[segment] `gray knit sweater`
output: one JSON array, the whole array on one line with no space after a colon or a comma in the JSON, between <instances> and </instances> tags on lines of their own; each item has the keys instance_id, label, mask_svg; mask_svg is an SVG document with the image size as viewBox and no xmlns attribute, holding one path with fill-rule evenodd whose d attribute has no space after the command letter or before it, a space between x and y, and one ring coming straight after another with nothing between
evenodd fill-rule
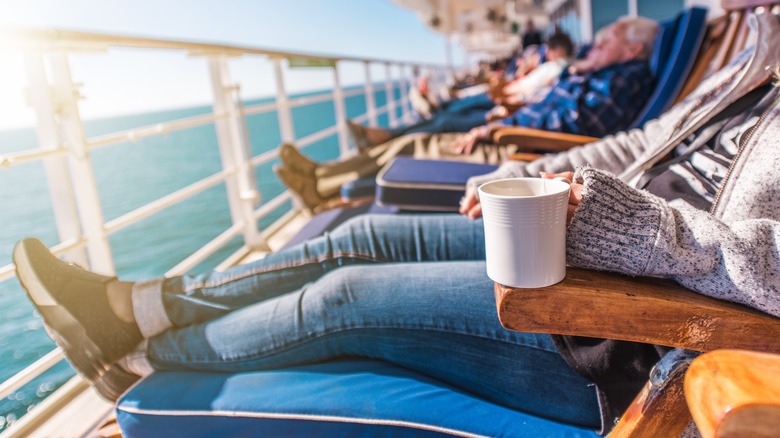
<instances>
[{"instance_id":1,"label":"gray knit sweater","mask_svg":"<svg viewBox=\"0 0 780 438\"><path fill-rule=\"evenodd\" d=\"M633 275L668 277L701 294L747 305L780 318L780 159L780 97L771 105L751 135L746 135L710 212L694 209L683 202L671 203L630 185L640 174L724 108L768 78L772 67L780 61L780 26L776 17L769 14L761 14L757 16L758 39L757 47L747 50L728 66L706 80L687 98L656 120L647 123L643 129L621 133L591 144L529 163L506 162L496 172L471 179L468 185L477 185L493 179L538 175L540 171L555 172L577 169L576 179L584 184L582 200L569 227L567 239L567 262L573 266L618 272Z\"/></svg>"}]
</instances>

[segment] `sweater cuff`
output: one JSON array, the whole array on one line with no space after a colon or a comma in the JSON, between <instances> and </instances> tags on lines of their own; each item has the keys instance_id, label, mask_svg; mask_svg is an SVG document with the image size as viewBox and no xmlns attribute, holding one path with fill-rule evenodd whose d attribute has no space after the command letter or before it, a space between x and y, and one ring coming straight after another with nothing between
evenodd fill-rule
<instances>
[{"instance_id":1,"label":"sweater cuff","mask_svg":"<svg viewBox=\"0 0 780 438\"><path fill-rule=\"evenodd\" d=\"M583 183L582 198L567 231L567 263L572 266L618 272L630 275L644 275L658 239L661 221L665 213L663 200L647 192L630 187L613 175L593 168L586 167L578 170L575 175L575 181Z\"/></svg>"}]
</instances>

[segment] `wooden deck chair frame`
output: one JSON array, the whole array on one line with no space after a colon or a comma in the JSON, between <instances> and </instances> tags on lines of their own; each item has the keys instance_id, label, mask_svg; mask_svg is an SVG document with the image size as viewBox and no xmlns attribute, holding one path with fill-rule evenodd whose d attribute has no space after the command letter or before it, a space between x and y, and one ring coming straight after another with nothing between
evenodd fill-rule
<instances>
[{"instance_id":1,"label":"wooden deck chair frame","mask_svg":"<svg viewBox=\"0 0 780 438\"><path fill-rule=\"evenodd\" d=\"M647 343L703 352L722 349L740 349L758 352L780 353L780 320L747 307L703 296L670 281L650 278L635 278L614 274L573 268L569 268L563 281L550 287L531 289L517 289L496 284L495 289L498 317L504 327L514 331L593 337ZM656 382L649 381L612 431L610 437L637 437L678 436L685 428L691 417L686 405L683 388L685 364L659 386Z\"/></svg>"}]
</instances>

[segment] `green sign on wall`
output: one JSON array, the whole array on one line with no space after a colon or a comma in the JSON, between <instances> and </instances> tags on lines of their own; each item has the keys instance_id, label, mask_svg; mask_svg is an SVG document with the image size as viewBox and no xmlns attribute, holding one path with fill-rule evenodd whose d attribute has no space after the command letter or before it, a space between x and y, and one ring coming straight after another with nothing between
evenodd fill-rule
<instances>
[{"instance_id":1,"label":"green sign on wall","mask_svg":"<svg viewBox=\"0 0 780 438\"><path fill-rule=\"evenodd\" d=\"M305 58L296 58L292 57L288 58L289 68L310 68L327 67L334 68L336 65L336 61L327 59Z\"/></svg>"}]
</instances>

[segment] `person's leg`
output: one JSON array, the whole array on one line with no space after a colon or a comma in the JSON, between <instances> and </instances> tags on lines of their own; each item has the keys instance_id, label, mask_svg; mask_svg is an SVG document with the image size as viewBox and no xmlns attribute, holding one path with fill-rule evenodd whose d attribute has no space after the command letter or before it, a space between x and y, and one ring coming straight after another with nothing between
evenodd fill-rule
<instances>
[{"instance_id":1,"label":"person's leg","mask_svg":"<svg viewBox=\"0 0 780 438\"><path fill-rule=\"evenodd\" d=\"M345 267L332 272L294 292L240 309L209 322L167 331L148 340L146 357L155 370L186 369L232 372L273 369L346 356L354 356L381 359L418 371L501 404L533 414L586 426L598 427L599 419L595 390L569 367L556 351L548 335L510 332L501 327L496 315L492 281L486 276L484 262L446 262L393 264Z\"/></svg>"},{"instance_id":2,"label":"person's leg","mask_svg":"<svg viewBox=\"0 0 780 438\"><path fill-rule=\"evenodd\" d=\"M443 110L450 113L455 113L463 111L480 110L489 110L493 108L495 104L486 93L482 93L451 101Z\"/></svg>"},{"instance_id":3,"label":"person's leg","mask_svg":"<svg viewBox=\"0 0 780 438\"><path fill-rule=\"evenodd\" d=\"M389 150L394 150L395 139L362 151L356 155L343 159L336 160L320 164L315 172L316 184L316 189L322 196L327 197L338 195L342 185L361 178L372 177L378 174L384 162L382 159L383 154Z\"/></svg>"},{"instance_id":4,"label":"person's leg","mask_svg":"<svg viewBox=\"0 0 780 438\"><path fill-rule=\"evenodd\" d=\"M133 303L136 321L145 337L150 337L171 327L181 327L219 317L241 307L296 290L336 268L351 264L464 260L485 260L483 223L454 215L364 215L346 222L329 233L284 251L270 254L263 259L222 272L212 272L200 275L160 279L135 284L133 291Z\"/></svg>"},{"instance_id":5,"label":"person's leg","mask_svg":"<svg viewBox=\"0 0 780 438\"><path fill-rule=\"evenodd\" d=\"M454 113L440 113L425 123L405 129L405 133L409 134L416 133L437 133L460 132L467 132L474 127L481 126L486 124L486 110L476 110Z\"/></svg>"}]
</instances>

